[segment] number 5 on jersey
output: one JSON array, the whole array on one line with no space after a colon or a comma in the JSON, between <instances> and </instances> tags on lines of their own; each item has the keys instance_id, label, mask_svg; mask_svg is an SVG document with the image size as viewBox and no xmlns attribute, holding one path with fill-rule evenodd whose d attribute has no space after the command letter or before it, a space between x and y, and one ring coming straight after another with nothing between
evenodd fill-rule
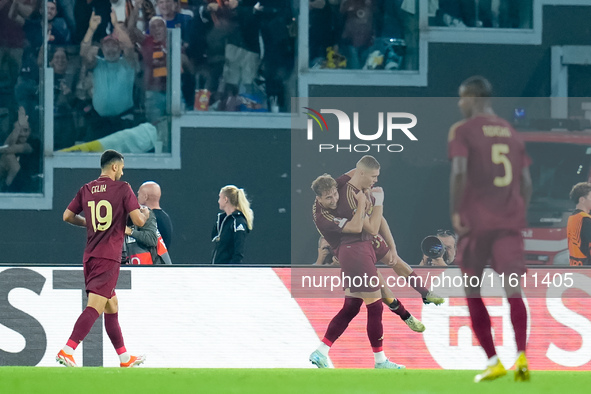
<instances>
[{"instance_id":1,"label":"number 5 on jersey","mask_svg":"<svg viewBox=\"0 0 591 394\"><path fill-rule=\"evenodd\" d=\"M494 178L494 185L498 187L503 187L507 186L511 183L513 174L512 171L512 165L510 161L506 155L509 153L509 146L506 144L493 144L491 153L492 159L493 164L502 164L505 172L504 176L498 176Z\"/></svg>"},{"instance_id":2,"label":"number 5 on jersey","mask_svg":"<svg viewBox=\"0 0 591 394\"><path fill-rule=\"evenodd\" d=\"M91 215L91 219L94 231L94 232L107 230L111 226L112 222L112 206L109 201L105 200L101 200L97 203L94 201L88 201L88 206L90 207ZM105 213L103 216L101 213L103 206L105 209Z\"/></svg>"}]
</instances>

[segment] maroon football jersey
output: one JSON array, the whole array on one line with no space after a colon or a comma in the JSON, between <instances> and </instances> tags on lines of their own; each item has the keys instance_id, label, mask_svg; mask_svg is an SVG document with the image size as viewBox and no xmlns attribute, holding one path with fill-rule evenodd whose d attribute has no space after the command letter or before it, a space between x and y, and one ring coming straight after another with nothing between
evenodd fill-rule
<instances>
[{"instance_id":1,"label":"maroon football jersey","mask_svg":"<svg viewBox=\"0 0 591 394\"><path fill-rule=\"evenodd\" d=\"M329 244L333 251L337 250L341 242L342 230L348 221L347 219L336 216L336 211L324 208L316 199L313 208L313 220L319 232Z\"/></svg>"},{"instance_id":2,"label":"maroon football jersey","mask_svg":"<svg viewBox=\"0 0 591 394\"><path fill-rule=\"evenodd\" d=\"M521 174L523 168L529 166L531 161L525 150L525 144L507 121L494 115L480 115L453 125L449 132L448 145L449 160L455 157L467 157L467 181L459 212L462 222L475 230L510 229L521 229L526 226L524 201L520 193Z\"/></svg>"},{"instance_id":3,"label":"maroon football jersey","mask_svg":"<svg viewBox=\"0 0 591 394\"><path fill-rule=\"evenodd\" d=\"M355 196L360 190L348 182L351 178L345 174L336 179L339 195L339 199L336 210L337 215L351 221L357 209L357 201ZM341 241L343 243L349 243L370 240L374 237L364 232L355 234L349 233L343 234ZM371 206L367 213L371 215L375 198L371 195Z\"/></svg>"},{"instance_id":4,"label":"maroon football jersey","mask_svg":"<svg viewBox=\"0 0 591 394\"><path fill-rule=\"evenodd\" d=\"M78 192L67 208L76 214L83 212L86 219L87 235L87 242L84 254L84 262L93 257L120 261L128 215L131 211L141 208L128 182L114 181L107 177L102 176L97 179L84 185Z\"/></svg>"}]
</instances>

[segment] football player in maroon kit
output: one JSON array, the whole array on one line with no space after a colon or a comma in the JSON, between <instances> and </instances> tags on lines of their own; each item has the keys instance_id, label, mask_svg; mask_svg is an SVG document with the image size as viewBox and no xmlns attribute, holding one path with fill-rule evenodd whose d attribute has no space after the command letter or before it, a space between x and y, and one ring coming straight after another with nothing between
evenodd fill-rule
<instances>
[{"instance_id":1,"label":"football player in maroon kit","mask_svg":"<svg viewBox=\"0 0 591 394\"><path fill-rule=\"evenodd\" d=\"M367 332L374 355L376 369L400 369L405 367L389 361L382 348L383 336L382 314L383 310L380 287L376 281L378 274L375 266L376 257L370 234L377 233L381 219L382 207L384 195L381 188L374 189L370 201L362 191L347 196L355 200L355 211L351 210L349 218L338 215L339 194L336 181L327 173L316 179L312 185L316 198L313 209L313 218L317 228L335 252L340 262L343 277L350 278L349 283L344 279L345 295L344 305L331 321L319 347L310 356L310 361L320 368L328 367L328 353L334 341L339 338L359 312L362 304L366 304L368 314L367 321ZM353 278L370 278L369 282L366 280L357 282ZM374 211L371 217L367 217L367 211ZM369 229L370 233L363 233Z\"/></svg>"},{"instance_id":2,"label":"football player in maroon kit","mask_svg":"<svg viewBox=\"0 0 591 394\"><path fill-rule=\"evenodd\" d=\"M450 190L450 213L454 229L459 236L457 262L464 274L481 278L487 262L496 272L517 278L526 272L523 241L521 231L526 225L526 212L532 190L529 166L531 161L526 153L524 144L510 124L495 114L491 105L492 88L488 80L478 75L464 80L459 89L459 107L465 118L451 127L448 140L448 154L451 161ZM474 333L488 356L487 369L475 377L476 382L495 379L507 373L497 356L491 332L491 319L480 295L480 288L467 286L465 290ZM522 298L520 285L507 281L504 288L510 305L511 320L515 333L518 354L515 366L515 380L529 380L529 370L526 356L527 312Z\"/></svg>"},{"instance_id":3,"label":"football player in maroon kit","mask_svg":"<svg viewBox=\"0 0 591 394\"><path fill-rule=\"evenodd\" d=\"M386 219L382 216L378 229L373 241L377 261L382 261L393 269L397 275L405 277L410 285L420 294L423 300L424 304L432 304L439 305L443 303L444 299L432 291L423 286L423 281L405 261L398 255L396 245L392 234ZM351 194L361 190L368 192L377 181L378 176L375 172L379 175L380 165L376 159L370 155L365 155L358 162L356 168L344 174L337 179L338 189L341 196L348 196L339 203L339 208L342 214L346 217L347 213L355 209L355 200L350 198ZM398 308L398 301L389 294L383 294L385 302L393 312Z\"/></svg>"},{"instance_id":4,"label":"football player in maroon kit","mask_svg":"<svg viewBox=\"0 0 591 394\"><path fill-rule=\"evenodd\" d=\"M128 216L136 226L142 227L150 213L147 208L140 209L137 199L129 184L119 180L123 174L124 156L113 150L106 150L101 157L101 173L99 178L86 184L80 189L63 214L63 220L77 226L86 227L87 241L83 259L85 285L88 296L88 304L75 323L72 334L64 347L57 355L56 361L68 367L77 367L73 355L75 349L84 339L99 316L105 312L104 322L106 331L120 359L120 367L133 367L145 362L145 356L133 356L126 351L118 319L118 302L115 289L120 269L124 233ZM85 216L79 216L82 211Z\"/></svg>"}]
</instances>

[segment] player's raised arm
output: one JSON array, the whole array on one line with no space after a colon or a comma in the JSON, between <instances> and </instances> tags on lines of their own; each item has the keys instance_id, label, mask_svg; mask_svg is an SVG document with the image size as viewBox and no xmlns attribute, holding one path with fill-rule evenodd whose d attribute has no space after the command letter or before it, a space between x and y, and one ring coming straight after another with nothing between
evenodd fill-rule
<instances>
[{"instance_id":1,"label":"player's raised arm","mask_svg":"<svg viewBox=\"0 0 591 394\"><path fill-rule=\"evenodd\" d=\"M67 222L73 225L82 227L86 227L86 220L85 218L81 216L76 214L70 210L66 209L63 214L63 221Z\"/></svg>"},{"instance_id":2,"label":"player's raised arm","mask_svg":"<svg viewBox=\"0 0 591 394\"><path fill-rule=\"evenodd\" d=\"M366 206L367 200L365 195L361 190L354 195L357 200L357 209L352 219L345 224L342 231L344 233L361 233L363 229L363 224L365 216Z\"/></svg>"}]
</instances>

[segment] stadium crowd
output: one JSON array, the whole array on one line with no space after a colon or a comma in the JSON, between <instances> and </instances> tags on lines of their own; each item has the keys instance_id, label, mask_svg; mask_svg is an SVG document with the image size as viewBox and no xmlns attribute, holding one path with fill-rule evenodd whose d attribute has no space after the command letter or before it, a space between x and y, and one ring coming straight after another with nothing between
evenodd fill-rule
<instances>
[{"instance_id":1,"label":"stadium crowd","mask_svg":"<svg viewBox=\"0 0 591 394\"><path fill-rule=\"evenodd\" d=\"M330 69L353 69L418 70L419 25L418 0L309 0L309 56L311 68ZM428 0L429 25L456 28L479 27L490 28L523 28L531 18L527 15L528 3L531 10L531 0Z\"/></svg>"},{"instance_id":2,"label":"stadium crowd","mask_svg":"<svg viewBox=\"0 0 591 394\"><path fill-rule=\"evenodd\" d=\"M284 111L293 92L286 92L285 85L293 70L294 54L294 21L290 0L190 0L48 0L46 12L48 23L48 65L54 68L55 150L66 148L83 141L92 141L119 130L132 127L146 121L156 125L166 120L167 54L167 29L180 28L182 40L181 78L182 82L182 100L186 110L245 111ZM38 121L40 82L40 69L43 63L43 27L44 2L40 0L0 0L0 106L9 117L0 131L3 136L10 134L9 124L16 120L17 109L22 106L30 118L33 133L40 133Z\"/></svg>"},{"instance_id":3,"label":"stadium crowd","mask_svg":"<svg viewBox=\"0 0 591 394\"><path fill-rule=\"evenodd\" d=\"M182 102L186 110L210 111L289 112L289 98L295 95L294 72L298 2L289 0L46 0L0 0L0 137L6 138L12 131L18 108L23 107L28 116L32 134L43 140L39 123L40 95L40 73L43 62L43 18L47 14L48 65L54 70L54 151L66 149L82 142L92 142L114 133L148 122L157 128L160 150L155 143L151 151L169 151L167 104L167 29L180 28L182 41L181 72ZM418 0L310 0L309 5L309 68L411 70L418 70ZM472 0L429 0L430 24L454 27L521 27L520 13L529 0L510 2L506 0L476 2Z\"/></svg>"}]
</instances>

